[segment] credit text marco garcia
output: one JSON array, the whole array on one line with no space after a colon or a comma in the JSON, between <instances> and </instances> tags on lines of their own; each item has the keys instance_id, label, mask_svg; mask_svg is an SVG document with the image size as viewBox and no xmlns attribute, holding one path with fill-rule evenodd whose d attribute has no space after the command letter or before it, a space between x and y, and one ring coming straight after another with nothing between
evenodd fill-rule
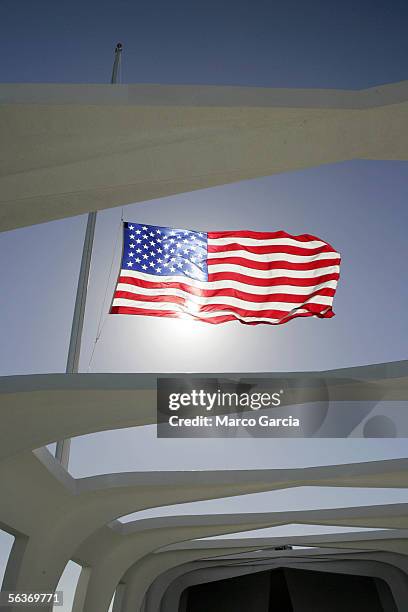
<instances>
[{"instance_id":1,"label":"credit text marco garcia","mask_svg":"<svg viewBox=\"0 0 408 612\"><path fill-rule=\"evenodd\" d=\"M169 419L170 426L175 427L229 427L233 428L240 427L300 427L300 419L292 416L280 417L274 418L264 415L260 415L256 417L234 417L227 415L220 415L213 417L199 415L191 418L180 417L176 415L172 415Z\"/></svg>"}]
</instances>

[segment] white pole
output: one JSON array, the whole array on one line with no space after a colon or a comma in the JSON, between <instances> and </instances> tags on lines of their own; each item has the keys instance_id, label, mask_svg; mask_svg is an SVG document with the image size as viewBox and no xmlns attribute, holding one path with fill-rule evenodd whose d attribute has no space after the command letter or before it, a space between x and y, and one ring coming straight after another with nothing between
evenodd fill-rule
<instances>
[{"instance_id":1,"label":"white pole","mask_svg":"<svg viewBox=\"0 0 408 612\"><path fill-rule=\"evenodd\" d=\"M83 327L90 270L95 230L97 211L88 213L87 225L84 242L77 292L72 324L70 342L67 361L66 374L73 374L78 373L79 362ZM65 469L68 469L70 453L71 439L57 441L55 457ZM117 84L118 74L123 46L120 42L115 47L115 55L111 79L111 84Z\"/></svg>"}]
</instances>

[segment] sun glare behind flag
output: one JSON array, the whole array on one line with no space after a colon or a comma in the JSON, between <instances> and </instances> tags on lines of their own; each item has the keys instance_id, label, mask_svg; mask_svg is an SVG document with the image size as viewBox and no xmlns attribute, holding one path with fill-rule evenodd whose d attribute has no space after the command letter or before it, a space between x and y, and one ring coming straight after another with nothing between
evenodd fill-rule
<instances>
[{"instance_id":1,"label":"sun glare behind flag","mask_svg":"<svg viewBox=\"0 0 408 612\"><path fill-rule=\"evenodd\" d=\"M111 307L110 314L127 314L165 317L192 318L214 324L235 320L248 324L282 324L296 317L310 317L329 318L334 316L332 305L340 273L340 255L327 243L314 236L306 234L294 236L282 231L272 232L238 231L204 232L125 222L121 268Z\"/></svg>"}]
</instances>

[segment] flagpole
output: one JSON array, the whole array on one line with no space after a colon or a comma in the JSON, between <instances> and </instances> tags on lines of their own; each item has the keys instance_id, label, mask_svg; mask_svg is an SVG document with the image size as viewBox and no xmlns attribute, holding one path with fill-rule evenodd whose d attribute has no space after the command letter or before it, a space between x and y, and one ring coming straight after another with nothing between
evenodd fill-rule
<instances>
[{"instance_id":1,"label":"flagpole","mask_svg":"<svg viewBox=\"0 0 408 612\"><path fill-rule=\"evenodd\" d=\"M72 324L69 348L66 369L66 374L73 374L78 373L84 319L88 286L96 221L97 211L89 212L84 241L80 271L78 282L76 298ZM68 469L70 452L71 439L64 439L57 442L55 454L56 458L65 469ZM110 84L116 84L117 82L123 46L122 43L117 43L115 50L115 54Z\"/></svg>"}]
</instances>

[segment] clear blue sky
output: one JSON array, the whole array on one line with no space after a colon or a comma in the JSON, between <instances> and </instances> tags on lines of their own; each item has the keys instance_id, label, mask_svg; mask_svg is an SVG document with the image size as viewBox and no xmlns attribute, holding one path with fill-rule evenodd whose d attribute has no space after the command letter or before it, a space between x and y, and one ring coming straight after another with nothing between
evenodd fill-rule
<instances>
[{"instance_id":1,"label":"clear blue sky","mask_svg":"<svg viewBox=\"0 0 408 612\"><path fill-rule=\"evenodd\" d=\"M336 318L329 320L298 320L282 327L246 327L234 323L212 328L199 324L134 317L108 317L92 363L92 371L226 370L231 371L323 369L407 358L408 249L407 164L403 162L356 161L260 179L125 207L125 216L129 220L210 230L242 228L317 234L334 245L343 255L342 277L335 303ZM2 0L0 11L0 79L4 82L109 82L115 42L124 42L122 82L221 84L278 87L362 88L408 79L408 3L401 1L282 1L133 2L128 0L80 2ZM64 371L85 220L80 217L0 234L1 282L5 296L1 309L3 357L0 364L1 374ZM151 428L83 437L73 442L72 470L75 475L121 470L167 468L280 466L405 456L406 441L275 441L261 440L205 441L157 440ZM121 210L115 209L99 214L86 321L81 369L87 371L107 280ZM305 491L297 503L305 508L316 499L315 491ZM384 500L398 500L390 490ZM270 494L271 505L277 494Z\"/></svg>"},{"instance_id":2,"label":"clear blue sky","mask_svg":"<svg viewBox=\"0 0 408 612\"><path fill-rule=\"evenodd\" d=\"M256 0L156 1L112 0L56 2L51 0L2 0L0 26L0 72L2 81L69 82L106 82L110 75L112 48L118 40L122 40L126 49L123 75L126 82L194 83L250 85L278 87L321 87L358 88L405 79L407 74L408 41L406 37L408 6L403 0L345 0L338 2L321 0L273 2L269 0Z\"/></svg>"}]
</instances>

